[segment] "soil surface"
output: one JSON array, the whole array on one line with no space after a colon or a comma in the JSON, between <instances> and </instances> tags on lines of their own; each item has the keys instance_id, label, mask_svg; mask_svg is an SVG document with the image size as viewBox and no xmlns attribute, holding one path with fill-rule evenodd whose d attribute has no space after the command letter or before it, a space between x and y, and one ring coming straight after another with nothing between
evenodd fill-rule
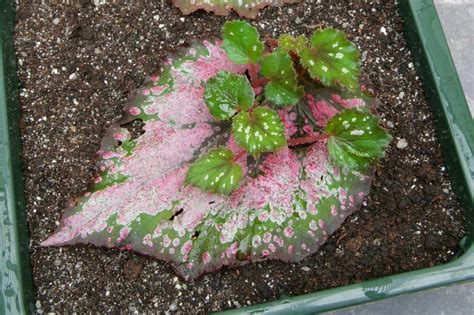
<instances>
[{"instance_id":1,"label":"soil surface","mask_svg":"<svg viewBox=\"0 0 474 315\"><path fill-rule=\"evenodd\" d=\"M263 35L275 37L286 32L309 34L321 24L344 30L362 51L363 70L371 76L381 101L380 112L386 127L391 129L394 140L387 154L378 167L372 190L361 210L352 215L318 252L299 263L263 262L232 270L226 269L187 283L175 276L166 263L129 252L84 246L41 248L38 244L53 232L59 221L66 201L83 192L95 171L94 157L106 128L120 119L122 107L130 91L139 86L146 76L156 72L168 53L205 34L219 34L223 21L237 16L219 17L200 12L185 17L167 1L134 1L96 6L93 1L81 0L65 4L61 1L49 1L58 5L41 5L39 1L21 1L17 13L16 42L21 106L23 114L23 159L37 312L96 312L105 313L159 311L198 313L228 309L344 285L443 263L449 260L458 250L458 242L464 233L462 211L451 189L444 166L431 112L402 34L402 19L397 15L395 1L304 1L300 4L263 10L254 24Z\"/></svg>"}]
</instances>

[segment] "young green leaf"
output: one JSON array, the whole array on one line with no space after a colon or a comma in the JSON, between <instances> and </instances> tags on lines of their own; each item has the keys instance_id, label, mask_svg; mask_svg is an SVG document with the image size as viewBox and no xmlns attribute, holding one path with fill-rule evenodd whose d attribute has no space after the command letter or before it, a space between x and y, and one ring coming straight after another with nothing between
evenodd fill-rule
<instances>
[{"instance_id":1,"label":"young green leaf","mask_svg":"<svg viewBox=\"0 0 474 315\"><path fill-rule=\"evenodd\" d=\"M233 116L238 108L242 110L248 110L254 102L255 94L248 80L245 76L227 72L219 72L219 73L207 81L205 85L204 100L211 114L216 118L220 120L226 120Z\"/></svg>"},{"instance_id":2,"label":"young green leaf","mask_svg":"<svg viewBox=\"0 0 474 315\"><path fill-rule=\"evenodd\" d=\"M262 75L269 79L270 81L265 87L265 97L279 106L292 105L296 104L303 94L303 87L298 86L297 75L290 57L287 53L279 49L278 49L263 59L261 71Z\"/></svg>"},{"instance_id":3,"label":"young green leaf","mask_svg":"<svg viewBox=\"0 0 474 315\"><path fill-rule=\"evenodd\" d=\"M190 166L186 176L185 183L198 187L206 191L229 195L236 189L239 187L242 176L242 172L241 167L237 163L233 161L234 155L229 149L223 148L218 148L201 157Z\"/></svg>"},{"instance_id":4,"label":"young green leaf","mask_svg":"<svg viewBox=\"0 0 474 315\"><path fill-rule=\"evenodd\" d=\"M250 154L255 156L262 152L271 152L286 145L286 139L284 131L284 127L277 113L272 109L265 107L258 107L252 113L242 112L234 117L232 127L233 132L236 142L245 149Z\"/></svg>"},{"instance_id":5,"label":"young green leaf","mask_svg":"<svg viewBox=\"0 0 474 315\"><path fill-rule=\"evenodd\" d=\"M246 21L232 21L224 23L223 34L223 38L224 40L223 47L231 61L238 64L258 63L264 49L264 45L260 40L257 30Z\"/></svg>"},{"instance_id":6,"label":"young green leaf","mask_svg":"<svg viewBox=\"0 0 474 315\"><path fill-rule=\"evenodd\" d=\"M308 40L306 36L302 35L295 37L289 34L284 34L278 39L278 44L281 49L285 51L294 51L298 53L308 46Z\"/></svg>"},{"instance_id":7,"label":"young green leaf","mask_svg":"<svg viewBox=\"0 0 474 315\"><path fill-rule=\"evenodd\" d=\"M314 32L311 38L311 47L302 49L299 53L301 59L301 63L307 68L312 78L319 79L324 85L329 86L339 84L353 90L358 86L358 78L360 73L359 54L357 49L354 44L347 40L343 32L332 29L327 29Z\"/></svg>"},{"instance_id":8,"label":"young green leaf","mask_svg":"<svg viewBox=\"0 0 474 315\"><path fill-rule=\"evenodd\" d=\"M378 118L368 113L361 112L355 109L348 109L333 117L328 123L325 132L331 135L328 141L328 150L332 160L337 164L348 169L361 170L365 170L374 160L383 156L392 138L386 131L378 125Z\"/></svg>"}]
</instances>

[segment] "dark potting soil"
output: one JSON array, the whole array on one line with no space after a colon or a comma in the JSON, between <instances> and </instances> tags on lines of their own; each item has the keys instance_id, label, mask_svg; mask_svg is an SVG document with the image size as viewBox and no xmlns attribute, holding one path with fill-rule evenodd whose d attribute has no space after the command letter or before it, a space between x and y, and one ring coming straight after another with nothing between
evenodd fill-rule
<instances>
[{"instance_id":1,"label":"dark potting soil","mask_svg":"<svg viewBox=\"0 0 474 315\"><path fill-rule=\"evenodd\" d=\"M352 215L318 252L299 263L263 262L236 269L225 269L190 282L184 282L173 274L166 263L129 252L84 246L43 248L38 245L57 227L65 202L84 191L95 172L94 157L106 128L120 119L122 107L130 91L139 86L146 76L156 72L168 53L205 34L218 34L226 18L199 12L185 17L167 1L132 1L99 5L83 0L41 5L41 1L20 1L17 14L16 41L21 107L23 115L23 161L37 312L97 312L104 313L156 311L206 312L238 307L348 284L443 263L453 256L464 233L462 212L451 189L444 166L431 112L402 34L402 21L396 12L396 1L304 1L300 4L264 10L254 23L263 35L275 37L286 32L309 34L320 25L343 29L362 51L363 70L371 76L381 101L379 109L384 124L394 136L394 141L378 167L372 190L361 210Z\"/></svg>"}]
</instances>

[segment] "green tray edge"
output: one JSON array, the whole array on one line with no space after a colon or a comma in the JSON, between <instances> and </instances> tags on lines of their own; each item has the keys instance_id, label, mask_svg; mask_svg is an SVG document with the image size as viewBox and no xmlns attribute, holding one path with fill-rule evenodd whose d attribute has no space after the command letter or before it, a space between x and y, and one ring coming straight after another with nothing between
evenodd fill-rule
<instances>
[{"instance_id":1,"label":"green tray edge","mask_svg":"<svg viewBox=\"0 0 474 315\"><path fill-rule=\"evenodd\" d=\"M455 67L441 23L437 14L433 0L402 0L399 7L401 15L406 17L405 30L405 37L415 58L415 66L423 81L423 85L427 98L433 106L433 111L435 115L437 124L437 133L442 145L442 151L444 159L452 185L465 211L465 215L468 223L466 226L468 235L472 236L474 231L473 217L474 211L474 120L471 115L460 80ZM419 32L410 31L414 29Z\"/></svg>"},{"instance_id":2,"label":"green tray edge","mask_svg":"<svg viewBox=\"0 0 474 315\"><path fill-rule=\"evenodd\" d=\"M20 154L21 150L21 140L19 124L20 120L18 101L15 56L13 41L14 18L15 13L13 0L0 0L0 148L0 289L0 314L29 314L33 312L33 302L31 268L30 269L28 228L26 222L23 190L22 171Z\"/></svg>"},{"instance_id":3,"label":"green tray edge","mask_svg":"<svg viewBox=\"0 0 474 315\"><path fill-rule=\"evenodd\" d=\"M438 266L381 278L357 284L291 297L220 313L225 314L313 314L353 306L403 294L474 280L474 248L472 244L474 207L474 172L468 166L474 164L474 124L467 103L433 0L400 0L399 5L399 13L404 19L405 37L415 59L417 71L422 79L426 95L433 107L437 123L437 130L442 146L443 154L453 186L465 211L466 221L466 236L461 243L462 252L449 263Z\"/></svg>"}]
</instances>

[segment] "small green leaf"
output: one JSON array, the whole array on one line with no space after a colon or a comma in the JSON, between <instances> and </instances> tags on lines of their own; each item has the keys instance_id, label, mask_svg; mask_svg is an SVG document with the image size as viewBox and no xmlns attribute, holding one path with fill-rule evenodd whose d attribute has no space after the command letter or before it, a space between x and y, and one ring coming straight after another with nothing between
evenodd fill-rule
<instances>
[{"instance_id":1,"label":"small green leaf","mask_svg":"<svg viewBox=\"0 0 474 315\"><path fill-rule=\"evenodd\" d=\"M223 40L224 38L223 48L231 61L238 64L258 63L264 49L264 45L260 40L257 30L246 21L232 21L224 23L223 34Z\"/></svg>"},{"instance_id":2,"label":"small green leaf","mask_svg":"<svg viewBox=\"0 0 474 315\"><path fill-rule=\"evenodd\" d=\"M358 86L358 79L360 72L359 57L359 53L354 44L347 40L344 33L340 31L332 29L328 29L314 32L311 38L311 47L302 49L299 53L301 59L301 63L307 68L312 78L319 79L324 85L329 86L339 84L353 90Z\"/></svg>"},{"instance_id":3,"label":"small green leaf","mask_svg":"<svg viewBox=\"0 0 474 315\"><path fill-rule=\"evenodd\" d=\"M277 105L293 105L297 103L303 94L303 87L298 86L297 75L290 57L287 53L279 49L277 49L271 54L267 56L263 59L261 71L262 74L271 81L265 87L265 97L272 101Z\"/></svg>"},{"instance_id":4,"label":"small green leaf","mask_svg":"<svg viewBox=\"0 0 474 315\"><path fill-rule=\"evenodd\" d=\"M378 118L368 113L361 112L355 109L348 109L333 117L328 123L325 132L331 135L328 141L328 150L332 160L337 164L346 168L358 170L364 170L373 162L384 155L385 151L392 139L385 129L381 128L378 124Z\"/></svg>"},{"instance_id":5,"label":"small green leaf","mask_svg":"<svg viewBox=\"0 0 474 315\"><path fill-rule=\"evenodd\" d=\"M284 34L278 39L279 46L282 50L287 51L294 51L298 53L308 46L308 40L306 36L302 35L295 37L289 34Z\"/></svg>"},{"instance_id":6,"label":"small green leaf","mask_svg":"<svg viewBox=\"0 0 474 315\"><path fill-rule=\"evenodd\" d=\"M284 127L277 113L273 110L266 107L257 107L252 113L242 112L234 117L232 128L235 139L238 144L246 149L250 154L255 156L262 152L271 152L286 145L286 139L284 131Z\"/></svg>"},{"instance_id":7,"label":"small green leaf","mask_svg":"<svg viewBox=\"0 0 474 315\"><path fill-rule=\"evenodd\" d=\"M255 94L248 80L245 76L227 72L219 72L218 74L207 81L205 87L204 100L211 114L216 118L221 120L225 120L233 116L238 108L242 110L248 110L254 102Z\"/></svg>"},{"instance_id":8,"label":"small green leaf","mask_svg":"<svg viewBox=\"0 0 474 315\"><path fill-rule=\"evenodd\" d=\"M206 191L230 195L234 190L238 188L242 177L242 171L240 166L233 161L233 153L229 149L223 148L218 148L201 157L192 164L189 169L186 176L185 183L198 187Z\"/></svg>"}]
</instances>

